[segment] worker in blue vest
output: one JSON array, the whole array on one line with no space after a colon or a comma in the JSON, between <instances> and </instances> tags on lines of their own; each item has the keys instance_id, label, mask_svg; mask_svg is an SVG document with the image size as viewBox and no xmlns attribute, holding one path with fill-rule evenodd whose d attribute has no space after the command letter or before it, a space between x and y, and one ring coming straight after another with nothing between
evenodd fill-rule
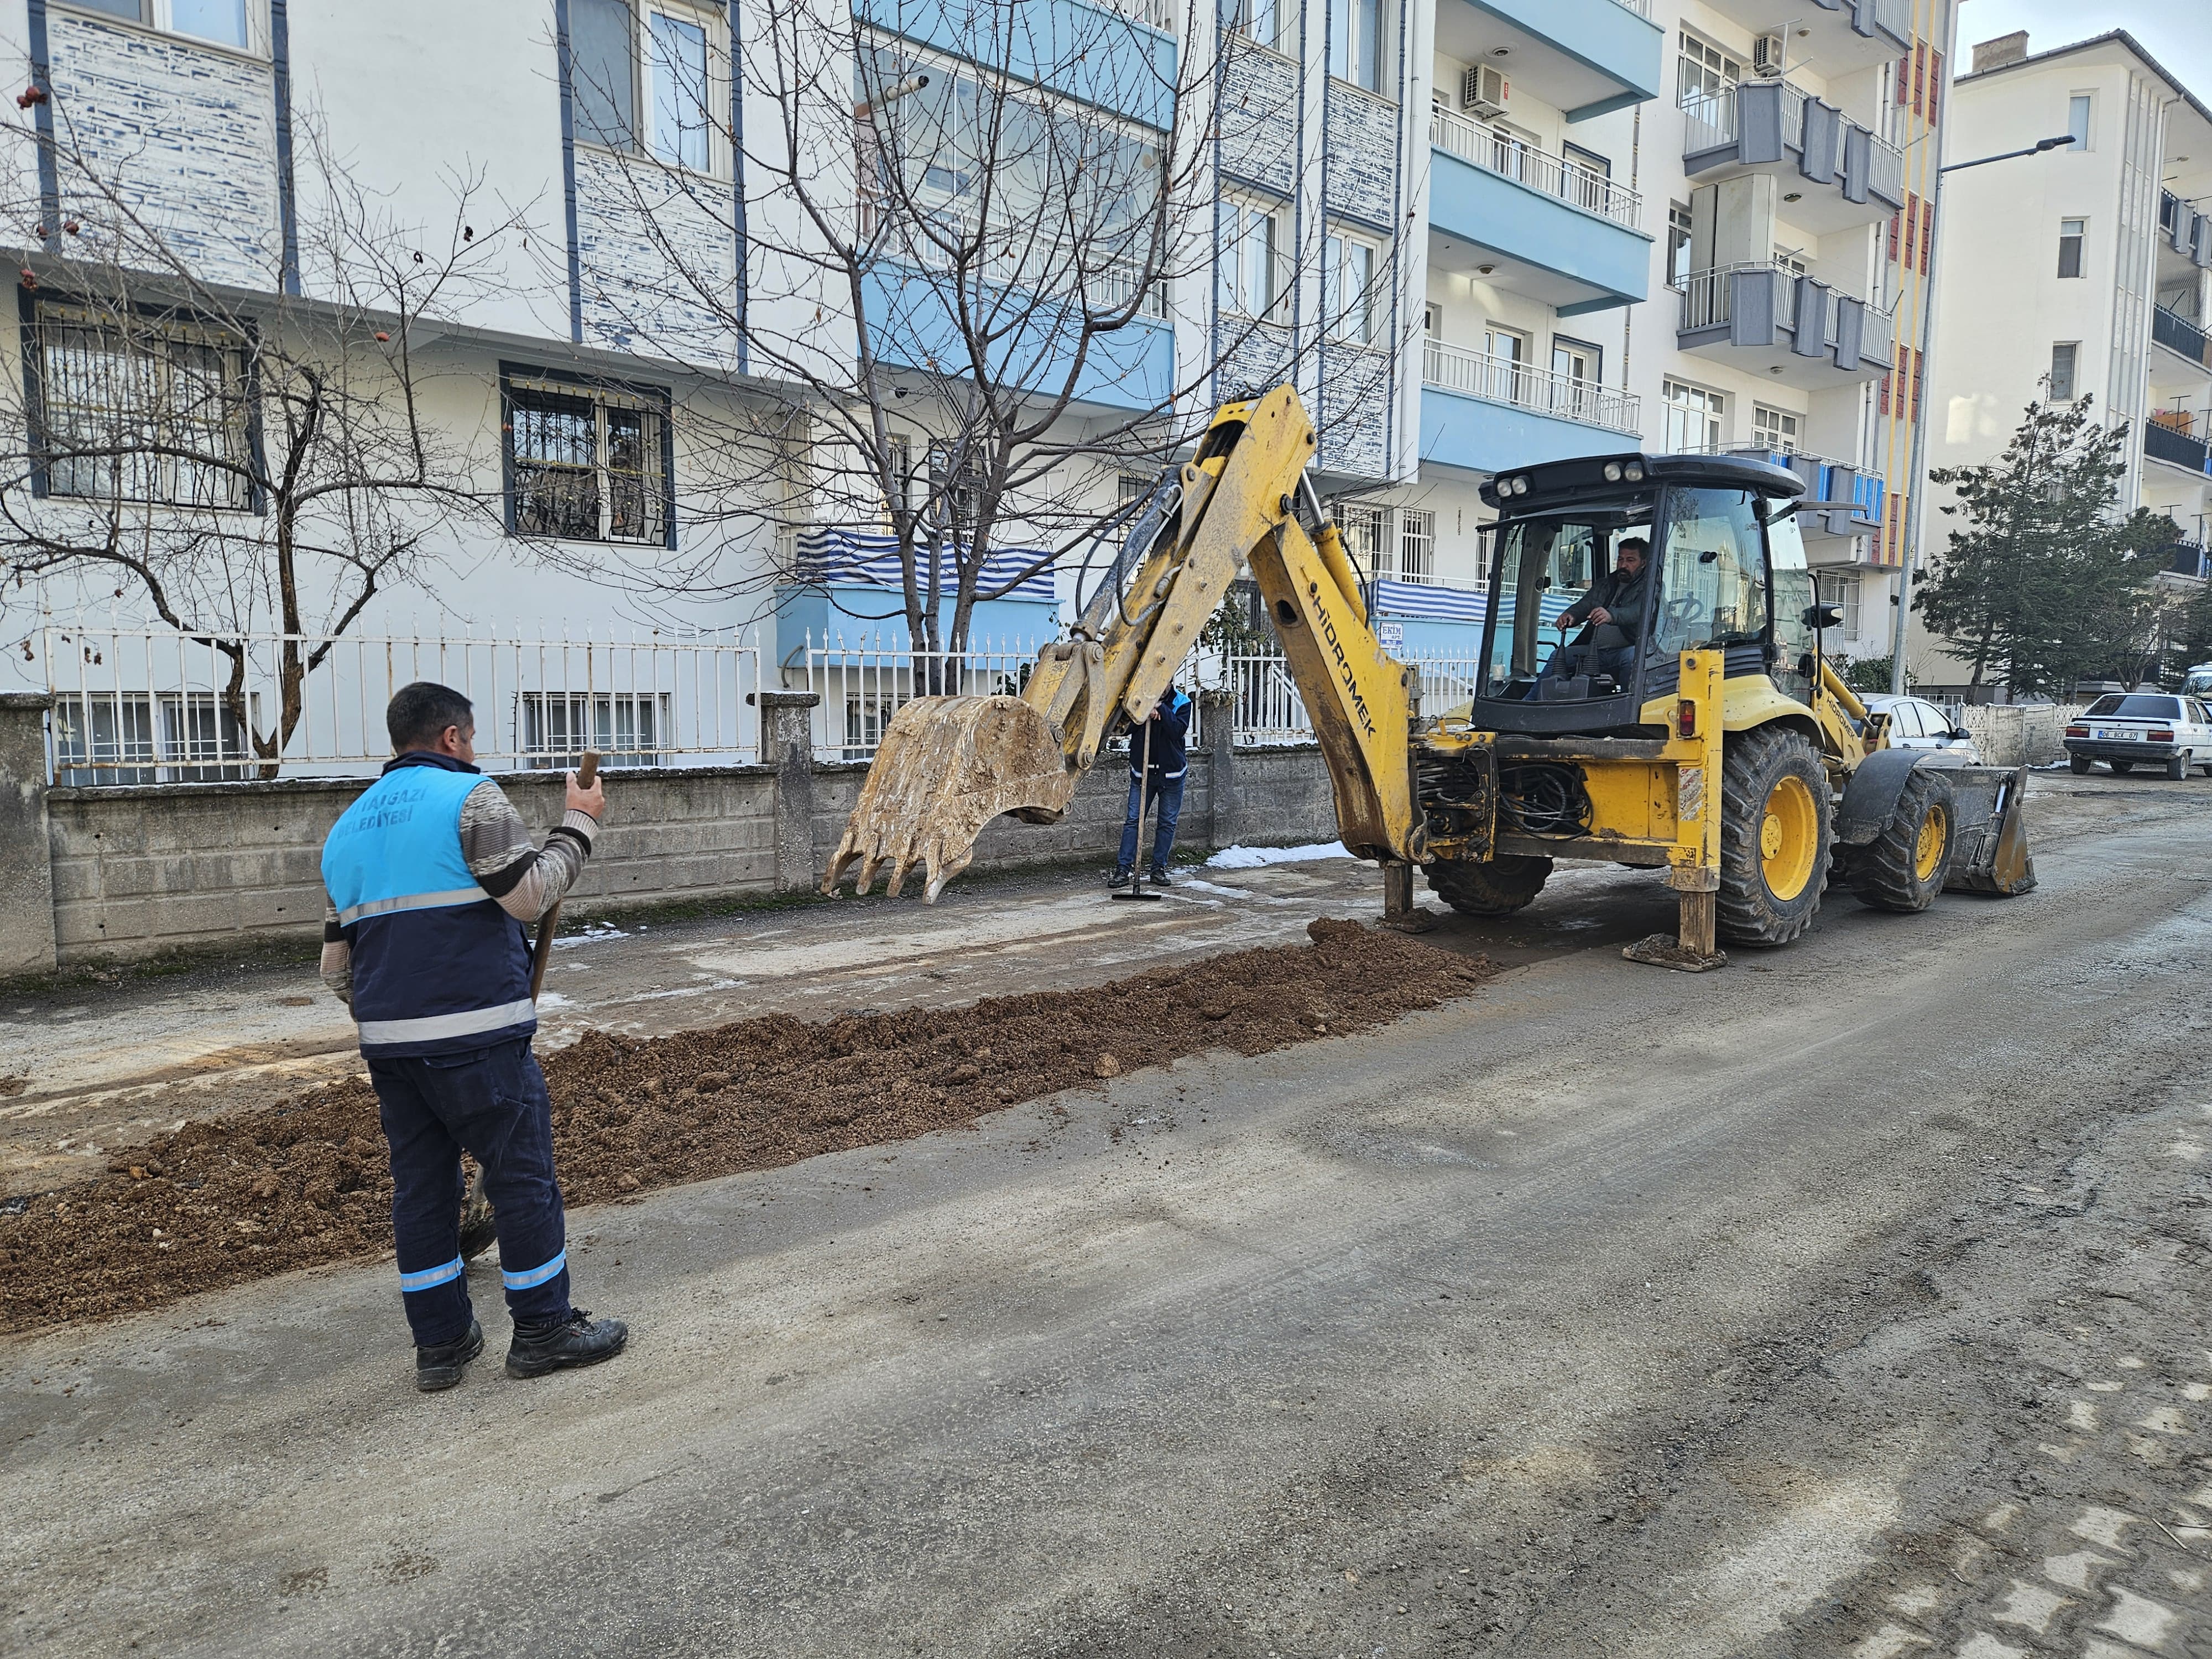
<instances>
[{"instance_id":1,"label":"worker in blue vest","mask_svg":"<svg viewBox=\"0 0 2212 1659\"><path fill-rule=\"evenodd\" d=\"M484 1345L467 1292L460 1229L460 1155L465 1149L479 1164L493 1212L513 1337L505 1364L509 1376L526 1378L612 1358L626 1343L626 1325L571 1308L562 1195L555 1176L549 1094L530 1045L536 1026L527 925L567 893L587 860L605 803L601 783L584 790L568 775L564 818L539 848L501 788L475 767L471 702L449 687L421 681L404 687L390 702L386 724L396 757L333 827L321 855L327 901L322 975L354 1014L390 1151L398 1273L416 1353L416 1387L426 1391L453 1387Z\"/></svg>"},{"instance_id":2,"label":"worker in blue vest","mask_svg":"<svg viewBox=\"0 0 2212 1659\"><path fill-rule=\"evenodd\" d=\"M1128 741L1130 785L1127 812L1116 863L1108 884L1117 889L1130 884L1135 866L1143 813L1148 801L1158 809L1148 882L1165 886L1182 801L1187 769L1186 739L1193 708L1191 699L1170 683L1146 722L1131 732Z\"/></svg>"}]
</instances>

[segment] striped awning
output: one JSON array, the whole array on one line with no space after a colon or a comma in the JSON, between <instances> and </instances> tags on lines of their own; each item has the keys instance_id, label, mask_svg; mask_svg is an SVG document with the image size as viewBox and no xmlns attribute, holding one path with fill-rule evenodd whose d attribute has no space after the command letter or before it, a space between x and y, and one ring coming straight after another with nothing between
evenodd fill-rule
<instances>
[{"instance_id":1,"label":"striped awning","mask_svg":"<svg viewBox=\"0 0 2212 1659\"><path fill-rule=\"evenodd\" d=\"M902 575L896 538L830 526L806 530L799 537L796 580L809 586L860 586L896 592L902 588ZM1051 557L1044 550L1002 547L987 555L978 584L978 592L1011 602L1056 605L1054 580L1048 566L1024 577L1022 573ZM939 572L938 587L942 593L956 591L958 580L949 557ZM927 550L917 549L917 575L926 575ZM1002 593L996 592L1009 581L1015 584Z\"/></svg>"},{"instance_id":2,"label":"striped awning","mask_svg":"<svg viewBox=\"0 0 2212 1659\"><path fill-rule=\"evenodd\" d=\"M1380 577L1373 582L1372 609L1376 615L1431 621L1480 624L1486 620L1489 607L1488 593Z\"/></svg>"}]
</instances>

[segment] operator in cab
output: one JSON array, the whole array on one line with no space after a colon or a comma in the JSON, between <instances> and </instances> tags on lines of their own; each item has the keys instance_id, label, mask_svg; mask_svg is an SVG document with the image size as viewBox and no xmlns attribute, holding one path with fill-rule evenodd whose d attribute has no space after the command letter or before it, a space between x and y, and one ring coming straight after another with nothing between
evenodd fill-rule
<instances>
[{"instance_id":1,"label":"operator in cab","mask_svg":"<svg viewBox=\"0 0 2212 1659\"><path fill-rule=\"evenodd\" d=\"M1547 678L1565 678L1581 672L1609 674L1625 685L1633 665L1635 649L1640 637L1646 595L1649 542L1638 536L1619 543L1614 569L1599 575L1586 593L1564 612L1559 621L1562 628L1586 624L1573 643L1557 646L1541 673ZM1609 627L1620 630L1626 643L1612 647L1598 646L1599 630Z\"/></svg>"}]
</instances>

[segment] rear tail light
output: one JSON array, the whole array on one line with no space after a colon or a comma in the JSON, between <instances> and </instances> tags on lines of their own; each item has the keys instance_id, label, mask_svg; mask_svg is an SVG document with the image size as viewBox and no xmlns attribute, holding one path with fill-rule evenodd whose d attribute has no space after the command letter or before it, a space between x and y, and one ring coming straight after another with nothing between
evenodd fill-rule
<instances>
[{"instance_id":1,"label":"rear tail light","mask_svg":"<svg viewBox=\"0 0 2212 1659\"><path fill-rule=\"evenodd\" d=\"M1679 700L1676 721L1679 735L1685 739L1696 736L1697 704L1694 700L1685 698Z\"/></svg>"},{"instance_id":2,"label":"rear tail light","mask_svg":"<svg viewBox=\"0 0 2212 1659\"><path fill-rule=\"evenodd\" d=\"M2088 726L2079 725L2069 725L2065 729L2064 735L2070 737L2087 737L2089 730Z\"/></svg>"},{"instance_id":3,"label":"rear tail light","mask_svg":"<svg viewBox=\"0 0 2212 1659\"><path fill-rule=\"evenodd\" d=\"M2153 742L2167 743L2174 741L2176 734L2171 730L2148 732L2146 735L2147 739Z\"/></svg>"}]
</instances>

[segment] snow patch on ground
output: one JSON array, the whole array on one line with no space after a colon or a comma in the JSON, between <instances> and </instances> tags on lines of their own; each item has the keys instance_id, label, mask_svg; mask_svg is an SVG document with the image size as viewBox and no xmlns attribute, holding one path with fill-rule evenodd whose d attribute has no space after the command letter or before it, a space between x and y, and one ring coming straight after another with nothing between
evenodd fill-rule
<instances>
[{"instance_id":1,"label":"snow patch on ground","mask_svg":"<svg viewBox=\"0 0 2212 1659\"><path fill-rule=\"evenodd\" d=\"M1223 886L1191 877L1176 884L1181 889L1241 900L1248 900L1254 896L1243 890Z\"/></svg>"},{"instance_id":2,"label":"snow patch on ground","mask_svg":"<svg viewBox=\"0 0 2212 1659\"><path fill-rule=\"evenodd\" d=\"M1249 848L1237 845L1217 853L1206 860L1206 868L1239 869L1352 856L1340 841L1326 843L1314 843L1283 848Z\"/></svg>"},{"instance_id":3,"label":"snow patch on ground","mask_svg":"<svg viewBox=\"0 0 2212 1659\"><path fill-rule=\"evenodd\" d=\"M565 948L581 944L603 942L629 936L624 932L605 925L590 925L581 933L555 939L555 948Z\"/></svg>"}]
</instances>

